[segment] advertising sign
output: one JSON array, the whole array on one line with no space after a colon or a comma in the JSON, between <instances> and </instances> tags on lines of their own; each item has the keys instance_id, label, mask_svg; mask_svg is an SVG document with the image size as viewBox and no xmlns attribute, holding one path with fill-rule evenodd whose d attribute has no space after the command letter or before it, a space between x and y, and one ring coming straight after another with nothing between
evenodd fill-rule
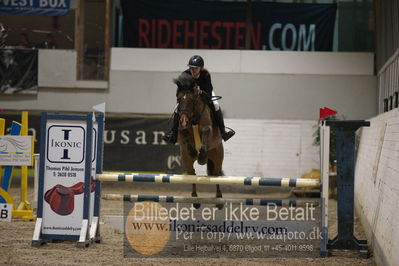
<instances>
[{"instance_id":1,"label":"advertising sign","mask_svg":"<svg viewBox=\"0 0 399 266\"><path fill-rule=\"evenodd\" d=\"M86 132L87 128L83 123L75 121L70 121L63 123L57 122L48 122L46 127L47 135L47 147L45 159L44 193L43 216L47 218L43 220L43 229L41 233L51 235L62 235L79 236L83 217L83 200L85 169L85 160Z\"/></svg>"},{"instance_id":2,"label":"advertising sign","mask_svg":"<svg viewBox=\"0 0 399 266\"><path fill-rule=\"evenodd\" d=\"M94 212L95 182L91 182L91 177L96 171L96 153L98 136L97 123L92 121L93 115L49 115L43 112L41 123L41 135L40 158L40 164L37 220L32 245L39 245L43 239L74 240L79 240L79 243L88 243L88 233Z\"/></svg>"},{"instance_id":3,"label":"advertising sign","mask_svg":"<svg viewBox=\"0 0 399 266\"><path fill-rule=\"evenodd\" d=\"M70 4L70 0L2 0L0 3L0 14L25 15L53 16L64 16L69 15Z\"/></svg>"},{"instance_id":4,"label":"advertising sign","mask_svg":"<svg viewBox=\"0 0 399 266\"><path fill-rule=\"evenodd\" d=\"M13 136L9 135L7 136L0 136L0 165L5 166L31 166L33 163L33 136Z\"/></svg>"},{"instance_id":5,"label":"advertising sign","mask_svg":"<svg viewBox=\"0 0 399 266\"><path fill-rule=\"evenodd\" d=\"M184 172L182 164L178 145L168 145L161 137L169 130L172 125L169 117L165 116L161 117L152 115L124 115L112 116L108 116L104 131L104 135L99 137L104 138L104 171L145 171L175 173L180 173ZM40 129L40 116L31 111L29 123L29 135L33 135L35 142L35 150L39 151ZM2 117L9 121L13 120L18 121L20 115L13 115L2 112ZM8 125L6 134L9 134ZM92 136L95 138L96 134Z\"/></svg>"},{"instance_id":6,"label":"advertising sign","mask_svg":"<svg viewBox=\"0 0 399 266\"><path fill-rule=\"evenodd\" d=\"M255 1L251 3L251 16L247 18L248 8L246 1L209 1L187 0L154 0L150 1L142 0L121 0L124 17L124 47L162 48L215 49L246 49L246 36L248 31L251 44L250 50L284 50L307 51L332 51L335 18L337 5L333 4L277 3Z\"/></svg>"}]
</instances>

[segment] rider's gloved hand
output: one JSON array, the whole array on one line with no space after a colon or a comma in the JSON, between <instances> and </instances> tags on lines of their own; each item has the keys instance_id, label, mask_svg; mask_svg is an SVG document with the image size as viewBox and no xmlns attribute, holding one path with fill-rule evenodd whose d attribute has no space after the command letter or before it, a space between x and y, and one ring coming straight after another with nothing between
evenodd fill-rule
<instances>
[{"instance_id":1,"label":"rider's gloved hand","mask_svg":"<svg viewBox=\"0 0 399 266\"><path fill-rule=\"evenodd\" d=\"M199 94L201 98L205 101L209 101L211 100L211 96L204 91L202 90L200 90Z\"/></svg>"}]
</instances>

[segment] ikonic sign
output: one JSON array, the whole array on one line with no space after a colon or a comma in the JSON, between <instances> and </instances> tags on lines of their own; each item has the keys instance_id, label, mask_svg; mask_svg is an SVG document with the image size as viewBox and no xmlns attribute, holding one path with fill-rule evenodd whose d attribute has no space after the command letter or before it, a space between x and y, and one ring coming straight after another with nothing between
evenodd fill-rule
<instances>
[{"instance_id":1,"label":"ikonic sign","mask_svg":"<svg viewBox=\"0 0 399 266\"><path fill-rule=\"evenodd\" d=\"M67 126L53 125L48 128L47 151L47 161L54 163L82 163L84 159L85 130L82 126Z\"/></svg>"},{"instance_id":2,"label":"ikonic sign","mask_svg":"<svg viewBox=\"0 0 399 266\"><path fill-rule=\"evenodd\" d=\"M85 163L86 159L85 154L87 138L87 127L85 121L59 121L47 120L45 154L44 189L43 218L44 216L42 233L52 235L62 235L77 236L80 234L81 224L83 217L84 192L85 170ZM67 197L59 192L68 193Z\"/></svg>"},{"instance_id":3,"label":"ikonic sign","mask_svg":"<svg viewBox=\"0 0 399 266\"><path fill-rule=\"evenodd\" d=\"M81 232L85 232L90 229L92 219L94 211L94 197L95 183L90 182L91 174L95 175L96 169L96 152L98 135L98 126L97 122L92 122L93 116L75 116L49 115L45 114L42 118L42 130L46 132L44 136L41 140L41 156L46 159L41 162L41 170L39 184L38 218L42 219L40 229L40 234L39 238L48 239L77 240L82 237Z\"/></svg>"},{"instance_id":4,"label":"ikonic sign","mask_svg":"<svg viewBox=\"0 0 399 266\"><path fill-rule=\"evenodd\" d=\"M6 136L0 136L0 165L7 166L31 166L33 162L33 136L12 136L8 135Z\"/></svg>"}]
</instances>

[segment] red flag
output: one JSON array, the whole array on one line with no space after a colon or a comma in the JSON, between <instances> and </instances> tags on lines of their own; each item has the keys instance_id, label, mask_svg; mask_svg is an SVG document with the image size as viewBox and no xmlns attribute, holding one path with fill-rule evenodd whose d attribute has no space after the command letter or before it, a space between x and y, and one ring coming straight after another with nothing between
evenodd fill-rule
<instances>
[{"instance_id":1,"label":"red flag","mask_svg":"<svg viewBox=\"0 0 399 266\"><path fill-rule=\"evenodd\" d=\"M324 108L320 108L319 117L321 119L331 116L335 114L336 114L338 113L334 110L328 108L326 107L322 107Z\"/></svg>"}]
</instances>

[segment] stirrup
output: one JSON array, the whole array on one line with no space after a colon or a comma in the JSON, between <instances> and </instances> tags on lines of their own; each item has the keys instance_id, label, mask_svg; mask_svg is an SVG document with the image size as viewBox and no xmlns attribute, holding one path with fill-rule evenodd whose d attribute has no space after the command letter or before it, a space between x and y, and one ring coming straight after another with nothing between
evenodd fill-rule
<instances>
[{"instance_id":1,"label":"stirrup","mask_svg":"<svg viewBox=\"0 0 399 266\"><path fill-rule=\"evenodd\" d=\"M177 141L177 134L176 134L172 131L169 132L165 135L164 135L162 139L166 142L170 144L175 144Z\"/></svg>"},{"instance_id":2,"label":"stirrup","mask_svg":"<svg viewBox=\"0 0 399 266\"><path fill-rule=\"evenodd\" d=\"M228 127L224 127L228 129L229 129L229 130L222 133L222 137L225 142L235 135L236 132L232 129Z\"/></svg>"}]
</instances>

